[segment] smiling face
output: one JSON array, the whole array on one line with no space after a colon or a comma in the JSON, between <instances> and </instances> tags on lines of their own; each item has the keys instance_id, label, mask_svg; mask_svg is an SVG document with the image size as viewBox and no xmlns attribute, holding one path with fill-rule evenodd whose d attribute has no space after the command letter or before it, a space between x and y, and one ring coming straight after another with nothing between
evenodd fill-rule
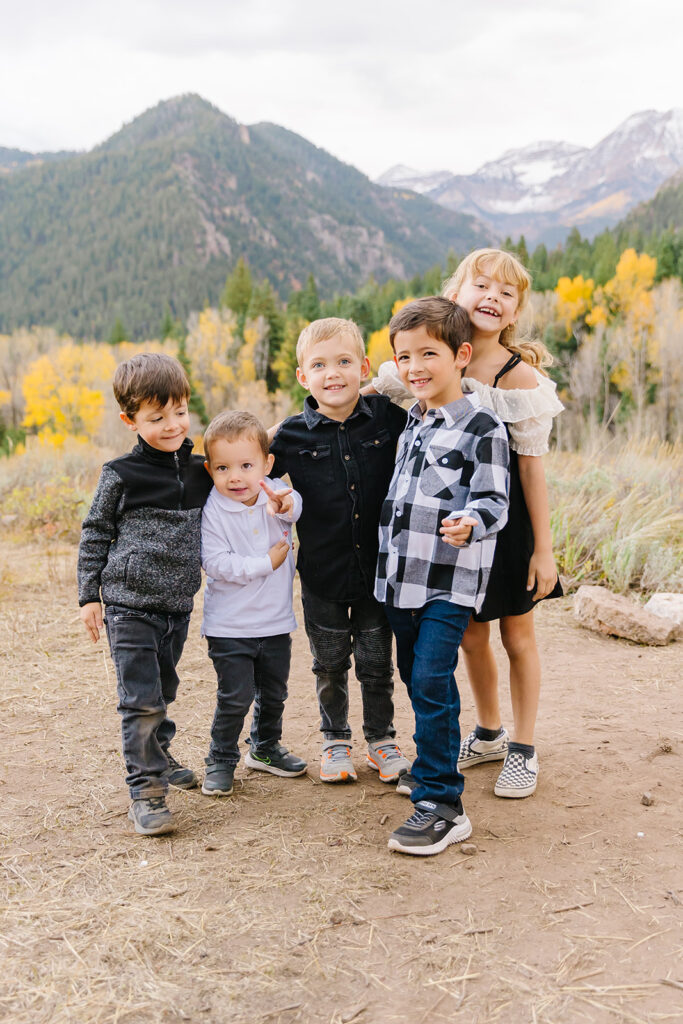
<instances>
[{"instance_id":1,"label":"smiling face","mask_svg":"<svg viewBox=\"0 0 683 1024\"><path fill-rule=\"evenodd\" d=\"M498 336L511 324L516 322L520 299L519 291L516 285L491 275L491 268L486 264L472 277L467 277L462 283L457 293L447 296L459 303L467 312L474 329L475 338L494 335Z\"/></svg>"},{"instance_id":2,"label":"smiling face","mask_svg":"<svg viewBox=\"0 0 683 1024\"><path fill-rule=\"evenodd\" d=\"M128 428L136 432L152 447L163 452L175 452L180 448L189 431L190 426L188 405L186 401L171 399L164 407L147 400L142 402L136 413L129 417L126 413L120 412L120 418Z\"/></svg>"},{"instance_id":3,"label":"smiling face","mask_svg":"<svg viewBox=\"0 0 683 1024\"><path fill-rule=\"evenodd\" d=\"M332 337L312 344L305 353L301 364L297 369L297 379L302 386L308 389L317 402L320 412L332 419L342 421L352 413L358 401L361 382L369 374L369 362L367 358L361 358L356 340L346 333L339 333Z\"/></svg>"},{"instance_id":4,"label":"smiling face","mask_svg":"<svg viewBox=\"0 0 683 1024\"><path fill-rule=\"evenodd\" d=\"M205 465L219 493L233 500L249 506L254 505L260 493L260 481L269 475L274 459L272 455L266 456L257 439L245 435L230 441L220 437L213 440L207 453L208 458Z\"/></svg>"},{"instance_id":5,"label":"smiling face","mask_svg":"<svg viewBox=\"0 0 683 1024\"><path fill-rule=\"evenodd\" d=\"M395 361L402 380L425 410L441 407L462 398L461 377L462 369L469 361L472 349L468 342L462 342L456 354L449 345L430 336L424 325L412 330L400 331L395 335L394 342Z\"/></svg>"}]
</instances>

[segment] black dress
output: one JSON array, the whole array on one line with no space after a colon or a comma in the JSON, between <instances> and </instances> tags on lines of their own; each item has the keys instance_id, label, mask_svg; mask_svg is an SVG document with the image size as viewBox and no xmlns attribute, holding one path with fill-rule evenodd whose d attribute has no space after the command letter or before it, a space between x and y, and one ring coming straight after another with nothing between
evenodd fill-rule
<instances>
[{"instance_id":1,"label":"black dress","mask_svg":"<svg viewBox=\"0 0 683 1024\"><path fill-rule=\"evenodd\" d=\"M526 591L529 563L534 550L534 539L532 526L521 484L517 452L510 448L510 487L508 521L497 537L495 553L484 602L480 611L473 613L473 620L480 622L491 621L508 616L521 615L531 611L538 602L534 599L534 591ZM492 386L497 388L499 380L522 360L516 352L497 373ZM554 589L544 599L563 597L563 590L558 576Z\"/></svg>"}]
</instances>

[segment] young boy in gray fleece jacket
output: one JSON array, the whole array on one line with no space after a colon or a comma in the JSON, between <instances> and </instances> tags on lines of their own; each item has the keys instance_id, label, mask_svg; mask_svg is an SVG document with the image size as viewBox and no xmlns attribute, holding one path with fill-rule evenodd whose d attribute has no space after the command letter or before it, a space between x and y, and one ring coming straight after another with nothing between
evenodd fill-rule
<instances>
[{"instance_id":1,"label":"young boy in gray fleece jacket","mask_svg":"<svg viewBox=\"0 0 683 1024\"><path fill-rule=\"evenodd\" d=\"M192 442L188 439L190 387L180 362L163 354L147 353L135 356L118 367L112 387L121 410L120 419L139 436L133 451L104 465L91 507L83 523L78 562L79 601L82 621L95 643L103 626L101 600L105 606L106 631L116 671L124 757L132 803L128 813L138 833L155 836L174 830L173 817L164 800L169 783L183 789L197 785L195 773L179 764L168 752L176 727L167 714L167 707L175 698L179 681L176 669L186 639L193 599L201 584L201 511L213 484L201 456L192 454Z\"/></svg>"}]
</instances>

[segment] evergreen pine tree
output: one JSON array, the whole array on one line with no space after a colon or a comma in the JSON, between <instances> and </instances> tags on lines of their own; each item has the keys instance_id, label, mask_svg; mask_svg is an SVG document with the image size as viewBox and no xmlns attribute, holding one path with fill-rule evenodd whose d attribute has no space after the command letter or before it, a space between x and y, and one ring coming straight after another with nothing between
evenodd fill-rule
<instances>
[{"instance_id":1,"label":"evergreen pine tree","mask_svg":"<svg viewBox=\"0 0 683 1024\"><path fill-rule=\"evenodd\" d=\"M117 316L117 317L107 340L110 345L116 345L128 340L128 333L122 322L121 318Z\"/></svg>"},{"instance_id":2,"label":"evergreen pine tree","mask_svg":"<svg viewBox=\"0 0 683 1024\"><path fill-rule=\"evenodd\" d=\"M186 348L186 339L184 333L182 337L178 339L177 357L184 369L190 385L190 398L188 404L189 411L197 415L197 416L203 426L208 426L209 419L203 399L201 395L195 388L192 373L191 363Z\"/></svg>"}]
</instances>

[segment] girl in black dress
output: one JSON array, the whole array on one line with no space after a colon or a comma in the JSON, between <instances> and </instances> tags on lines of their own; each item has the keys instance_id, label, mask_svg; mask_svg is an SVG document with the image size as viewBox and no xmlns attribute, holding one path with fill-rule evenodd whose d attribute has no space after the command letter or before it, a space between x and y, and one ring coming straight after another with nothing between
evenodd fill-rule
<instances>
[{"instance_id":1,"label":"girl in black dress","mask_svg":"<svg viewBox=\"0 0 683 1024\"><path fill-rule=\"evenodd\" d=\"M461 643L477 710L477 727L462 741L459 763L460 770L493 760L505 760L493 792L500 797L527 797L537 789L538 761L533 742L540 688L540 662L534 633L533 608L541 599L563 595L552 553L548 502L542 456L547 450L552 420L563 408L555 393L555 385L542 370L552 360L544 345L519 339L516 335L517 319L529 300L531 277L516 257L500 250L482 248L465 257L442 292L467 310L473 327L473 357L462 380L463 391L476 391L481 399L506 425L510 440L510 503L508 523L498 536L494 561L482 611L474 614ZM490 642L490 621L499 619L501 639L510 663L510 685L514 724L512 740L501 724L497 668ZM400 398L391 364L384 364L373 384L376 391ZM441 530L447 541L450 528L446 524Z\"/></svg>"}]
</instances>

